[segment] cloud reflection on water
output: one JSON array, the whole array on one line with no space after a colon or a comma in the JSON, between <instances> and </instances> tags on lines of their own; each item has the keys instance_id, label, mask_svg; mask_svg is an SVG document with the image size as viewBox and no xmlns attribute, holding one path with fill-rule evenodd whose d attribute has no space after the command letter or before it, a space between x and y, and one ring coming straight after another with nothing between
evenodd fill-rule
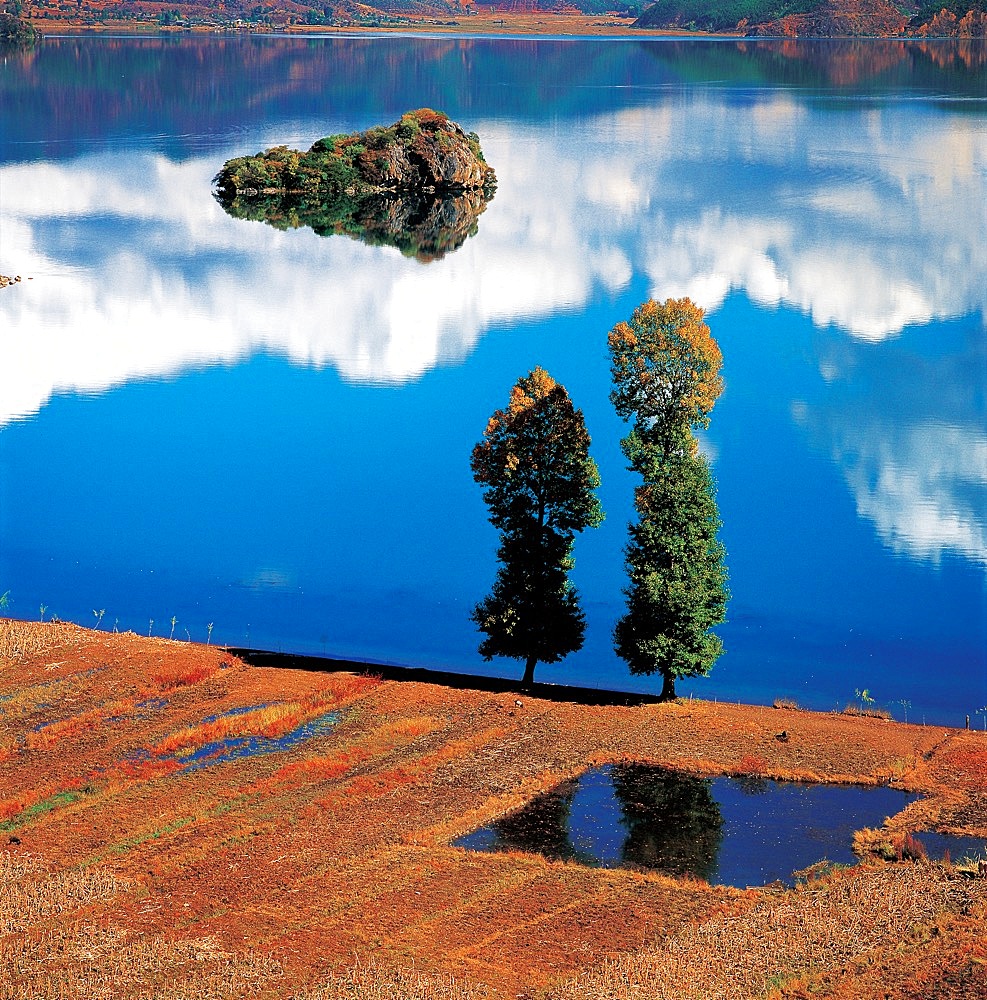
<instances>
[{"instance_id":1,"label":"cloud reflection on water","mask_svg":"<svg viewBox=\"0 0 987 1000\"><path fill-rule=\"evenodd\" d=\"M173 376L201 365L230 364L263 350L302 365L335 367L348 380L395 385L468 355L482 335L494 326L579 310L601 293L616 294L640 275L656 297L687 294L713 310L735 289L765 307L790 306L861 341L882 342L911 325L987 311L987 266L982 243L987 226L987 133L976 118L898 107L820 110L777 91L736 106L706 92L581 122L577 132L525 125L522 133L501 123L475 123L501 183L475 237L442 260L423 265L395 251L229 219L211 198L211 179L219 163L239 149L177 163L154 153L123 153L3 167L3 266L34 278L0 297L0 426L38 411L54 393L100 391L136 378ZM934 412L897 425L875 390L851 430L825 414L807 422L825 429L861 514L873 520L881 537L925 559L949 550L984 562L983 438L976 406L950 418L940 434Z\"/></svg>"},{"instance_id":2,"label":"cloud reflection on water","mask_svg":"<svg viewBox=\"0 0 987 1000\"><path fill-rule=\"evenodd\" d=\"M982 333L971 331L964 338L952 333L952 351L924 355L901 348L892 356L866 343L846 343L825 360L827 392L812 408L796 403L792 415L831 457L841 472L854 498L858 514L872 522L879 537L891 550L938 563L945 553L954 553L987 567L987 414L984 402L987 349Z\"/></svg>"}]
</instances>

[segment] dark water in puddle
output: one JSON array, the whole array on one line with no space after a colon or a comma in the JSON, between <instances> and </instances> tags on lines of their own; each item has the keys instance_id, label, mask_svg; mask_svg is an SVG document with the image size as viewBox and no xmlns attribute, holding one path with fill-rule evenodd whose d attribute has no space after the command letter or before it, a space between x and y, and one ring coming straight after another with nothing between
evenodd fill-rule
<instances>
[{"instance_id":1,"label":"dark water in puddle","mask_svg":"<svg viewBox=\"0 0 987 1000\"><path fill-rule=\"evenodd\" d=\"M848 865L857 862L851 849L854 830L875 827L919 797L886 787L822 785L749 778L696 778L645 765L615 764L591 770L534 800L528 806L455 841L453 845L479 851L526 851L594 866L647 868L678 876L691 875L713 883L744 887L779 881L794 885L793 873L823 859Z\"/></svg>"},{"instance_id":2,"label":"dark water in puddle","mask_svg":"<svg viewBox=\"0 0 987 1000\"><path fill-rule=\"evenodd\" d=\"M951 862L960 862L966 859L987 859L987 838L951 835L927 831L921 831L914 835L925 847L930 857L942 859L948 851Z\"/></svg>"}]
</instances>

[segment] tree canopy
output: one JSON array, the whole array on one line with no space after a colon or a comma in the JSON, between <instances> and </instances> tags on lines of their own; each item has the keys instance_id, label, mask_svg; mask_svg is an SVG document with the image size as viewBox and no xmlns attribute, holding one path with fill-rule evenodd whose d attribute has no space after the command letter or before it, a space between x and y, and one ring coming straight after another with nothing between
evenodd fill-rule
<instances>
[{"instance_id":1,"label":"tree canopy","mask_svg":"<svg viewBox=\"0 0 987 1000\"><path fill-rule=\"evenodd\" d=\"M722 354L707 325L701 308L685 299L667 299L663 304L650 299L635 309L629 321L618 323L609 334L613 390L610 397L620 417L633 420L636 427L667 454L676 448L695 446L688 429L707 426L710 412L723 389L721 374Z\"/></svg>"},{"instance_id":2,"label":"tree canopy","mask_svg":"<svg viewBox=\"0 0 987 1000\"><path fill-rule=\"evenodd\" d=\"M32 45L39 40L40 35L31 23L15 15L20 11L15 9L15 13L0 12L0 48L11 48L26 47Z\"/></svg>"},{"instance_id":3,"label":"tree canopy","mask_svg":"<svg viewBox=\"0 0 987 1000\"><path fill-rule=\"evenodd\" d=\"M585 623L576 592L568 578L574 534L602 522L603 514L595 492L600 480L595 461L589 456L590 440L581 411L574 407L565 389L541 368L536 368L513 386L507 408L497 410L490 418L482 440L472 450L471 465L475 481L482 485L491 523L500 533L499 568L491 594L476 606L471 617L486 636L478 648L486 660L499 655L525 661L524 683L531 684L537 662L556 662L582 646Z\"/></svg>"}]
</instances>

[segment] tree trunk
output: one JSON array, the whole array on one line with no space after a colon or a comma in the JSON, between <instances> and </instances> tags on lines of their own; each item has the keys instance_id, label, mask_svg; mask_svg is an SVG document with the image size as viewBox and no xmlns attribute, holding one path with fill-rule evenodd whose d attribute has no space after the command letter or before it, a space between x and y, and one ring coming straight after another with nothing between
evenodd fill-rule
<instances>
[{"instance_id":1,"label":"tree trunk","mask_svg":"<svg viewBox=\"0 0 987 1000\"><path fill-rule=\"evenodd\" d=\"M676 696L675 691L675 678L670 674L663 674L663 686L658 700L663 702L675 700Z\"/></svg>"},{"instance_id":2,"label":"tree trunk","mask_svg":"<svg viewBox=\"0 0 987 1000\"><path fill-rule=\"evenodd\" d=\"M534 671L537 661L536 656L529 656L526 662L524 674L521 682L523 687L529 688L533 685L534 679Z\"/></svg>"}]
</instances>

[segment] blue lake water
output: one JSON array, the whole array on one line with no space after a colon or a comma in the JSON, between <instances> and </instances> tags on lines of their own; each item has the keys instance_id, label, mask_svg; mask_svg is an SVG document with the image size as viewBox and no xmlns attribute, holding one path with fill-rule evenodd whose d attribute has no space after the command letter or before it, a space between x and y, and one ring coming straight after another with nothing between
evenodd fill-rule
<instances>
[{"instance_id":1,"label":"blue lake water","mask_svg":"<svg viewBox=\"0 0 987 1000\"><path fill-rule=\"evenodd\" d=\"M901 719L982 726L987 693L987 65L977 45L699 41L217 37L48 39L38 50L0 60L0 272L26 279L0 291L0 588L18 618L52 615L168 636L225 643L519 677L518 663L481 661L469 611L493 581L496 537L468 468L469 451L517 378L539 363L566 386L587 417L608 520L577 540L575 574L588 619L585 649L536 675L541 680L657 693L659 680L631 678L610 647L610 630L621 609L622 553L634 482L618 450L624 428L609 406L606 332L645 298L690 295L703 306L724 354L726 387L703 442L717 478L732 597L722 635L727 651L709 679L679 685L682 694L762 703L783 695L815 708L843 707L862 688ZM211 196L211 178L228 157L389 122L415 106L437 107L478 134L500 183L472 238L441 260L425 264L391 249L229 218Z\"/></svg>"}]
</instances>

